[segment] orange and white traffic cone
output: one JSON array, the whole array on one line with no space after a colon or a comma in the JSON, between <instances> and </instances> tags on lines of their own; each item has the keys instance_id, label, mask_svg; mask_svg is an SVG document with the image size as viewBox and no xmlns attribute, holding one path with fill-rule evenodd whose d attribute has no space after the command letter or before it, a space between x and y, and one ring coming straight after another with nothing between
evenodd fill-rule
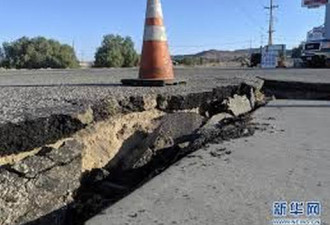
<instances>
[{"instance_id":1,"label":"orange and white traffic cone","mask_svg":"<svg viewBox=\"0 0 330 225\"><path fill-rule=\"evenodd\" d=\"M168 47L166 31L164 25L162 8L161 4L161 0L147 0L147 8L145 25L144 36L144 41L142 51L139 75L139 79L122 80L123 85L148 86L161 86L174 83L174 79L173 66Z\"/></svg>"}]
</instances>

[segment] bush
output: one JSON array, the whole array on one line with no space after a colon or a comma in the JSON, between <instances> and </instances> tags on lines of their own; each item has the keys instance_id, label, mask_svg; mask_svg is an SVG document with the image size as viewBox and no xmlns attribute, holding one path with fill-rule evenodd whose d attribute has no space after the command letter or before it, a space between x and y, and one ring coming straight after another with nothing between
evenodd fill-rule
<instances>
[{"instance_id":1,"label":"bush","mask_svg":"<svg viewBox=\"0 0 330 225\"><path fill-rule=\"evenodd\" d=\"M26 68L30 69L49 68L71 68L78 67L79 65L78 61L73 48L68 45L59 43L59 42L51 39L47 39L43 37L38 37L30 39L26 37L23 37L11 43L5 42L3 45L3 55L2 66L9 68L15 68L19 69Z\"/></svg>"},{"instance_id":2,"label":"bush","mask_svg":"<svg viewBox=\"0 0 330 225\"><path fill-rule=\"evenodd\" d=\"M201 58L203 57L189 56L185 56L181 58L176 60L177 63L181 65L190 66L203 65L211 62L212 60Z\"/></svg>"},{"instance_id":3,"label":"bush","mask_svg":"<svg viewBox=\"0 0 330 225\"><path fill-rule=\"evenodd\" d=\"M134 43L130 37L126 37L124 38L118 35L106 35L103 39L101 46L97 50L95 57L94 67L132 67L137 65L139 57L134 48Z\"/></svg>"}]
</instances>

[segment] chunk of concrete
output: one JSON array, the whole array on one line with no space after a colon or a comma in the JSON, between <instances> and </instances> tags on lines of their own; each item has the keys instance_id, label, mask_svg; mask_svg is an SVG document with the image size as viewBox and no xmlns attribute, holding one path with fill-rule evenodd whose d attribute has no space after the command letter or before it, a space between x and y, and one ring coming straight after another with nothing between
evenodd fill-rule
<instances>
[{"instance_id":1,"label":"chunk of concrete","mask_svg":"<svg viewBox=\"0 0 330 225\"><path fill-rule=\"evenodd\" d=\"M12 166L8 166L0 168L0 225L13 225L24 224L37 219L43 220L48 218L48 213L52 215L51 224L54 225L64 224L59 222L63 216L60 209L65 207L73 201L73 193L80 187L81 165L81 154L77 154L81 151L81 146L77 143L71 141L66 143L57 150L50 148L44 149L36 155L27 158L19 162ZM34 224L50 224L42 221Z\"/></svg>"},{"instance_id":2,"label":"chunk of concrete","mask_svg":"<svg viewBox=\"0 0 330 225\"><path fill-rule=\"evenodd\" d=\"M233 116L227 113L221 113L217 114L211 117L207 122L202 128L202 129L207 130L215 129L218 124L222 121L229 118L233 118Z\"/></svg>"},{"instance_id":3,"label":"chunk of concrete","mask_svg":"<svg viewBox=\"0 0 330 225\"><path fill-rule=\"evenodd\" d=\"M10 168L14 171L27 178L34 178L39 174L47 170L55 165L55 164L56 163L48 158L41 156L31 156L33 157L29 157L24 160L16 163Z\"/></svg>"},{"instance_id":4,"label":"chunk of concrete","mask_svg":"<svg viewBox=\"0 0 330 225\"><path fill-rule=\"evenodd\" d=\"M256 102L257 104L255 93L253 88L251 88L250 93L250 97L249 95L250 103L253 110L256 106Z\"/></svg>"},{"instance_id":5,"label":"chunk of concrete","mask_svg":"<svg viewBox=\"0 0 330 225\"><path fill-rule=\"evenodd\" d=\"M188 136L192 134L201 127L205 119L198 114L194 113L178 113L174 113L165 115L160 122L160 125L154 132L151 136L152 143L151 146L154 150L157 150L172 146L174 143L178 143L187 142Z\"/></svg>"},{"instance_id":6,"label":"chunk of concrete","mask_svg":"<svg viewBox=\"0 0 330 225\"><path fill-rule=\"evenodd\" d=\"M235 116L239 116L247 113L251 111L252 109L250 101L247 97L246 95L240 96L235 94L233 98L229 98L222 103L227 106L227 110L233 114Z\"/></svg>"},{"instance_id":7,"label":"chunk of concrete","mask_svg":"<svg viewBox=\"0 0 330 225\"><path fill-rule=\"evenodd\" d=\"M129 156L125 157L125 159L120 162L120 166L125 170L133 168L138 168L142 166L147 164L152 158L154 153L160 150L168 148L180 143L184 143L190 141L191 137L202 125L205 119L198 114L194 113L183 113L173 113L165 115L160 121L160 125L156 128L154 132L149 135L144 143L137 148L130 152Z\"/></svg>"},{"instance_id":8,"label":"chunk of concrete","mask_svg":"<svg viewBox=\"0 0 330 225\"><path fill-rule=\"evenodd\" d=\"M28 179L21 177L17 174L9 172L3 168L0 171L0 225L9 225L18 224L13 222L19 218L19 217L24 215L30 207L30 203L29 196L27 190L27 185Z\"/></svg>"}]
</instances>

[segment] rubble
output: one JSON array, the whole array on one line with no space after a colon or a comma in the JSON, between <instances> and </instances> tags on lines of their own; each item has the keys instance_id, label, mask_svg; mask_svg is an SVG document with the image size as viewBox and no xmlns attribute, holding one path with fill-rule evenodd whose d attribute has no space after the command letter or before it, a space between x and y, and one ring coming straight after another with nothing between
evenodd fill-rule
<instances>
[{"instance_id":1,"label":"rubble","mask_svg":"<svg viewBox=\"0 0 330 225\"><path fill-rule=\"evenodd\" d=\"M225 100L223 104L227 106L227 110L231 112L236 117L247 113L251 111L252 109L251 103L249 99L245 96L234 95L234 97L227 100Z\"/></svg>"}]
</instances>

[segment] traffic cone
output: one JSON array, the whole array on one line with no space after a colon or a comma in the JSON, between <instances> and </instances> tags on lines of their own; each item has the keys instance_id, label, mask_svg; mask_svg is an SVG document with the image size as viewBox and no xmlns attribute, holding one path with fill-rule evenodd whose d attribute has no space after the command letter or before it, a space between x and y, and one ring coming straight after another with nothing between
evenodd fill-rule
<instances>
[{"instance_id":1,"label":"traffic cone","mask_svg":"<svg viewBox=\"0 0 330 225\"><path fill-rule=\"evenodd\" d=\"M139 75L139 79L128 79L122 80L123 85L146 86L163 86L167 84L175 84L174 79L173 66L168 47L166 31L164 25L162 8L161 4L161 0L147 0L147 8L145 25L144 36L144 41L143 45L141 58Z\"/></svg>"}]
</instances>

